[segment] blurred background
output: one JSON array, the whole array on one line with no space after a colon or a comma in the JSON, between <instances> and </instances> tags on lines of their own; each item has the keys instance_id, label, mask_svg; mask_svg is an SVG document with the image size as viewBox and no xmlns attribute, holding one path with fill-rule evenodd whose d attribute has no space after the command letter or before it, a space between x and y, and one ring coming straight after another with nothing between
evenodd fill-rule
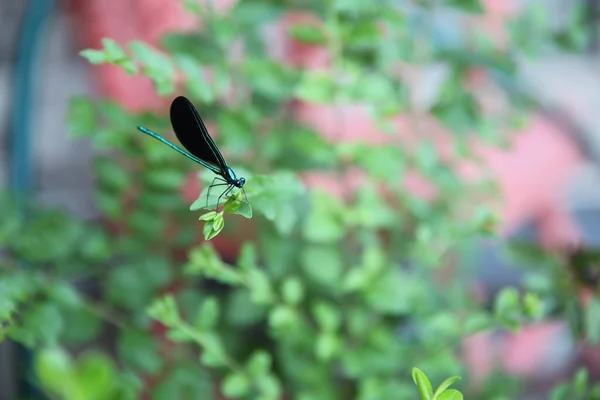
<instances>
[{"instance_id":1,"label":"blurred background","mask_svg":"<svg viewBox=\"0 0 600 400\"><path fill-rule=\"evenodd\" d=\"M172 0L0 0L0 185L41 204L58 208L85 221L98 221L101 214L94 199L95 177L93 163L94 151L90 140L73 140L69 135L68 119L69 101L74 96L112 99L131 112L167 110L168 103L154 94L153 85L147 78L127 75L115 66L92 66L77 53L85 48L101 48L101 38L109 37L121 44L131 40L142 40L155 45L164 33L192 29L196 22L184 11L183 2ZM484 151L483 162L492 170L501 190L500 239L480 239L473 254L477 287L483 298L490 299L502 288L510 285L520 287L523 283L523 269L505 257L503 243L510 237L577 256L578 252L595 251L600 245L600 73L598 66L600 31L600 0L548 0L536 9L548 18L550 31L585 38L574 48L541 52L534 57L518 57L517 90L535 104L507 148ZM508 374L524 377L529 384L528 399L548 398L547 390L582 365L588 367L593 382L600 381L600 350L577 342L569 332L568 323L559 318L526 327L518 334L501 336L492 333L476 335L466 341L464 357L474 377L481 375L481 380L498 362ZM42 398L27 382L29 352L9 340L0 343L0 399ZM506 47L513 46L503 30L509 18L526 10L533 2L522 0L486 0L477 24ZM292 62L319 68L323 58L318 51L300 46L290 51L291 44L273 31L272 47ZM453 13L437 12L428 17L442 22L437 26L442 35L453 35L472 23ZM308 107L298 106L298 114L326 136L333 137L324 112ZM426 75L422 90L436 83L435 74ZM215 0L215 8L226 10L232 2ZM361 113L354 113L353 126L361 126ZM493 103L496 91L490 90L487 95ZM368 130L349 134L369 136ZM196 192L186 197L194 200ZM226 243L220 246L228 252Z\"/></svg>"}]
</instances>

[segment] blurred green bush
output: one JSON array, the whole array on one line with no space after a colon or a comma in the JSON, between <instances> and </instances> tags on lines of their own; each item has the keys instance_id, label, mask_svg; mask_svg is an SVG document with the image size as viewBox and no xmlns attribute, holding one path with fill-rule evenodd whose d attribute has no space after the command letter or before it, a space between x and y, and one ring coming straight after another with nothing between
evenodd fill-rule
<instances>
[{"instance_id":1,"label":"blurred green bush","mask_svg":"<svg viewBox=\"0 0 600 400\"><path fill-rule=\"evenodd\" d=\"M559 36L547 29L543 18L526 15L514 24L512 43L502 52L481 32L452 36L440 28L461 31L460 27L439 26L433 11L456 11L473 19L482 8L478 0L457 0L398 7L395 1L363 2L346 0L293 2L243 0L225 15L185 3L206 22L201 30L163 37L164 53L138 41L124 47L106 38L103 48L81 52L93 64L111 63L152 79L159 95L172 97L177 88L196 103L202 115L218 127L217 140L237 172L248 180L247 195L255 212L252 221L226 214L224 230L210 243L198 238L202 229L179 193L195 165L163 145L140 134L134 127L144 124L157 132L170 131L168 118L147 113L133 116L111 101L73 98L69 118L73 137L90 138L99 152L94 163L98 188L96 202L104 217L100 223L86 223L32 204L26 218L9 197L3 198L0 243L4 251L0 260L0 334L36 350L36 383L53 397L70 400L135 399L147 394L154 399L208 399L217 398L321 400L350 399L442 399L460 399L460 391L447 388L459 378L447 379L435 394L423 369L435 383L456 375L467 377L456 385L470 394L468 373L458 351L463 337L499 326L517 331L522 323L545 317L545 299L557 297L554 291L521 293L510 287L499 294L491 311L478 302L467 286L469 270L459 256L480 236L494 232L495 215L486 207L472 207L474 195L490 198L495 193L460 180L452 166L441 157L430 137L411 147L391 134L387 144L352 144L326 141L319 133L297 121L289 105L296 100L334 106L356 101L366 104L380 127L387 130L392 117L401 113L414 118L431 115L454 133L452 156L463 162L476 161L466 145L473 136L493 141L523 115L519 102L500 116L486 112L464 81L474 68L508 79L515 75L514 58L521 50L557 42L561 45L582 43L580 24ZM331 69L317 71L285 64L271 57L262 27L293 11L311 12L321 24L295 23L287 33L302 42L327 49L331 55ZM397 74L399 64L423 69L440 64L447 73L425 107L416 110L409 83ZM319 171L341 182L358 169L365 175L360 189L343 199L301 183L299 173ZM432 184L438 194L429 202L400 185L404 173L415 170ZM515 378L499 377L485 389L485 398L513 398L521 387ZM243 43L245 57L233 62L228 51L235 43ZM540 263L550 257L537 252L534 259ZM202 172L200 178L207 182L211 174Z\"/></svg>"}]
</instances>

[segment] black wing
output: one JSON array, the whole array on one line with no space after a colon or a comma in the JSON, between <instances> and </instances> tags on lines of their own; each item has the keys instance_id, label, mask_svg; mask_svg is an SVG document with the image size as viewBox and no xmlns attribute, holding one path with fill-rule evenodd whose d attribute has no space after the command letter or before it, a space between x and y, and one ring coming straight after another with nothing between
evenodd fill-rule
<instances>
[{"instance_id":1,"label":"black wing","mask_svg":"<svg viewBox=\"0 0 600 400\"><path fill-rule=\"evenodd\" d=\"M173 100L170 110L170 117L172 126L178 139L181 143L191 154L204 161L217 167L223 175L227 173L227 163L209 134L198 112L191 102L183 96L179 96Z\"/></svg>"}]
</instances>

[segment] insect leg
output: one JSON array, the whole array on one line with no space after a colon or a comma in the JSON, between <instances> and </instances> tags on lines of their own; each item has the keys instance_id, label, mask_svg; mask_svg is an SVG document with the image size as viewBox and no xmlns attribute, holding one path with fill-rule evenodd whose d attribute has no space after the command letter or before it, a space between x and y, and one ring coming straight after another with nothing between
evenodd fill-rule
<instances>
[{"instance_id":1,"label":"insect leg","mask_svg":"<svg viewBox=\"0 0 600 400\"><path fill-rule=\"evenodd\" d=\"M221 197L226 194L232 190L234 186L233 185L229 185L229 186L219 197L217 203L216 210L218 210L219 205Z\"/></svg>"},{"instance_id":2,"label":"insect leg","mask_svg":"<svg viewBox=\"0 0 600 400\"><path fill-rule=\"evenodd\" d=\"M204 207L208 207L208 203L210 196L210 192L212 188L213 187L218 186L222 186L227 184L228 183L218 184L215 185L214 182L217 180L225 182L224 180L217 176L217 177L214 178L211 184L208 188L208 190L206 200L206 206Z\"/></svg>"}]
</instances>

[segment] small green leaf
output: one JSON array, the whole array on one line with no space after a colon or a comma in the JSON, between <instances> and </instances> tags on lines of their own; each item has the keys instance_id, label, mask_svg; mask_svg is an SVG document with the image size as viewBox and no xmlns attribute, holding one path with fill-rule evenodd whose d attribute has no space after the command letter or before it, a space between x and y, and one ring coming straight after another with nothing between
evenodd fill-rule
<instances>
[{"instance_id":1,"label":"small green leaf","mask_svg":"<svg viewBox=\"0 0 600 400\"><path fill-rule=\"evenodd\" d=\"M573 389L578 398L583 398L588 389L588 383L589 379L588 372L586 368L580 368L576 373L573 379Z\"/></svg>"},{"instance_id":2,"label":"small green leaf","mask_svg":"<svg viewBox=\"0 0 600 400\"><path fill-rule=\"evenodd\" d=\"M344 220L345 210L344 206L339 200L332 196L321 191L313 191L311 194L313 209L306 219L303 228L303 234L304 238L311 242L318 243L325 243L334 242L342 238L345 232Z\"/></svg>"},{"instance_id":3,"label":"small green leaf","mask_svg":"<svg viewBox=\"0 0 600 400\"><path fill-rule=\"evenodd\" d=\"M179 323L180 319L178 308L175 299L172 295L167 295L162 298L154 301L150 306L147 311L149 316L156 319L166 325L171 327Z\"/></svg>"},{"instance_id":4,"label":"small green leaf","mask_svg":"<svg viewBox=\"0 0 600 400\"><path fill-rule=\"evenodd\" d=\"M319 326L319 330L330 332L336 331L340 327L342 319L340 312L340 309L331 304L321 301L315 305L312 311L315 318Z\"/></svg>"},{"instance_id":5,"label":"small green leaf","mask_svg":"<svg viewBox=\"0 0 600 400\"><path fill-rule=\"evenodd\" d=\"M483 5L482 5L480 0L446 0L446 4L453 7L457 8L470 13L483 13L484 9Z\"/></svg>"},{"instance_id":6,"label":"small green leaf","mask_svg":"<svg viewBox=\"0 0 600 400\"><path fill-rule=\"evenodd\" d=\"M301 100L320 104L332 102L337 86L331 74L323 71L314 71L312 72L306 72L297 86L295 92L296 97Z\"/></svg>"},{"instance_id":7,"label":"small green leaf","mask_svg":"<svg viewBox=\"0 0 600 400\"><path fill-rule=\"evenodd\" d=\"M253 352L246 364L246 369L251 377L258 377L263 376L270 370L272 362L271 355L265 351L261 350Z\"/></svg>"},{"instance_id":8,"label":"small green leaf","mask_svg":"<svg viewBox=\"0 0 600 400\"><path fill-rule=\"evenodd\" d=\"M175 78L176 72L173 63L170 58L150 46L146 43L139 41L133 41L129 43L129 47L136 58L143 66L143 73L152 80L159 96L171 94L175 88Z\"/></svg>"},{"instance_id":9,"label":"small green leaf","mask_svg":"<svg viewBox=\"0 0 600 400\"><path fill-rule=\"evenodd\" d=\"M225 377L222 383L222 389L223 395L229 398L239 398L244 396L248 394L251 387L251 383L245 375L241 373L234 372L225 376Z\"/></svg>"},{"instance_id":10,"label":"small green leaf","mask_svg":"<svg viewBox=\"0 0 600 400\"><path fill-rule=\"evenodd\" d=\"M479 233L486 235L490 235L494 234L497 228L499 223L499 219L498 215L487 208L483 207L477 207L475 214L474 221L475 230Z\"/></svg>"},{"instance_id":11,"label":"small green leaf","mask_svg":"<svg viewBox=\"0 0 600 400\"><path fill-rule=\"evenodd\" d=\"M215 211L211 211L201 215L199 218L199 220L208 221L212 221L216 218L217 214L217 212Z\"/></svg>"},{"instance_id":12,"label":"small green leaf","mask_svg":"<svg viewBox=\"0 0 600 400\"><path fill-rule=\"evenodd\" d=\"M508 287L503 289L496 297L495 301L494 310L495 315L505 327L514 331L519 329L522 315L519 299L519 292L514 288Z\"/></svg>"},{"instance_id":13,"label":"small green leaf","mask_svg":"<svg viewBox=\"0 0 600 400\"><path fill-rule=\"evenodd\" d=\"M288 30L291 36L305 43L309 44L318 45L322 45L326 43L326 38L323 31L320 27L313 24L295 24Z\"/></svg>"},{"instance_id":14,"label":"small green leaf","mask_svg":"<svg viewBox=\"0 0 600 400\"><path fill-rule=\"evenodd\" d=\"M246 274L246 283L250 292L251 301L258 304L265 305L271 304L274 301L275 297L269 278L264 271L257 269L253 269Z\"/></svg>"},{"instance_id":15,"label":"small green leaf","mask_svg":"<svg viewBox=\"0 0 600 400\"><path fill-rule=\"evenodd\" d=\"M284 301L292 305L298 305L303 300L304 294L304 290L302 282L299 278L295 277L289 277L283 282L282 289L282 296Z\"/></svg>"},{"instance_id":16,"label":"small green leaf","mask_svg":"<svg viewBox=\"0 0 600 400\"><path fill-rule=\"evenodd\" d=\"M213 297L209 297L203 301L197 316L195 325L198 330L203 331L211 329L217 324L219 318L220 310L219 302Z\"/></svg>"},{"instance_id":17,"label":"small green leaf","mask_svg":"<svg viewBox=\"0 0 600 400\"><path fill-rule=\"evenodd\" d=\"M203 68L193 57L183 54L179 54L175 56L175 64L179 67L186 77L186 84L191 94L205 104L209 104L215 101L215 95L212 88L205 78Z\"/></svg>"},{"instance_id":18,"label":"small green leaf","mask_svg":"<svg viewBox=\"0 0 600 400\"><path fill-rule=\"evenodd\" d=\"M445 391L442 394L436 398L436 400L463 400L463 396L462 393L454 389L450 389Z\"/></svg>"},{"instance_id":19,"label":"small green leaf","mask_svg":"<svg viewBox=\"0 0 600 400\"><path fill-rule=\"evenodd\" d=\"M210 240L219 234L224 227L224 223L223 212L217 213L212 220L206 220L206 221L203 227L203 235L206 241Z\"/></svg>"},{"instance_id":20,"label":"small green leaf","mask_svg":"<svg viewBox=\"0 0 600 400\"><path fill-rule=\"evenodd\" d=\"M157 373L162 368L162 359L158 353L157 348L157 344L153 337L149 333L134 329L127 329L122 331L119 337L117 345L120 358L127 366L144 373L153 374Z\"/></svg>"},{"instance_id":21,"label":"small green leaf","mask_svg":"<svg viewBox=\"0 0 600 400\"><path fill-rule=\"evenodd\" d=\"M527 292L523 298L523 310L526 316L534 320L539 320L543 315L543 308L542 303L540 297L536 294L531 292Z\"/></svg>"},{"instance_id":22,"label":"small green leaf","mask_svg":"<svg viewBox=\"0 0 600 400\"><path fill-rule=\"evenodd\" d=\"M194 341L195 339L187 330L177 329L179 328L174 328L167 331L167 338L172 341L178 343L182 343Z\"/></svg>"},{"instance_id":23,"label":"small green leaf","mask_svg":"<svg viewBox=\"0 0 600 400\"><path fill-rule=\"evenodd\" d=\"M302 265L303 269L312 280L322 285L330 287L337 287L342 277L343 267L342 255L338 248L334 246L324 245L310 245L305 248L301 255Z\"/></svg>"},{"instance_id":24,"label":"small green leaf","mask_svg":"<svg viewBox=\"0 0 600 400\"><path fill-rule=\"evenodd\" d=\"M317 336L317 340L315 346L315 355L317 359L323 362L330 361L336 354L340 348L341 344L339 337L335 334L330 332L323 332Z\"/></svg>"},{"instance_id":25,"label":"small green leaf","mask_svg":"<svg viewBox=\"0 0 600 400\"><path fill-rule=\"evenodd\" d=\"M429 380L423 371L415 367L412 370L412 377L414 382L417 386L421 400L433 400L433 391L432 386Z\"/></svg>"},{"instance_id":26,"label":"small green leaf","mask_svg":"<svg viewBox=\"0 0 600 400\"><path fill-rule=\"evenodd\" d=\"M108 60L112 62L119 61L127 57L125 52L120 45L113 40L108 38L103 38L101 41L106 53Z\"/></svg>"},{"instance_id":27,"label":"small green leaf","mask_svg":"<svg viewBox=\"0 0 600 400\"><path fill-rule=\"evenodd\" d=\"M201 361L205 366L212 367L222 367L227 365L227 357L224 346L222 341L216 334L212 333L205 333L202 339L202 343L203 349L201 357Z\"/></svg>"},{"instance_id":28,"label":"small green leaf","mask_svg":"<svg viewBox=\"0 0 600 400\"><path fill-rule=\"evenodd\" d=\"M81 392L86 394L80 399L91 400L101 400L108 399L111 395L112 391L115 387L117 379L117 374L116 369L111 359L106 355L96 351L92 351L83 354L78 360L75 370L75 379Z\"/></svg>"},{"instance_id":29,"label":"small green leaf","mask_svg":"<svg viewBox=\"0 0 600 400\"><path fill-rule=\"evenodd\" d=\"M252 218L252 207L248 202L240 200L239 195L240 191L234 195L228 198L223 207L223 210L228 213L241 215L248 219Z\"/></svg>"},{"instance_id":30,"label":"small green leaf","mask_svg":"<svg viewBox=\"0 0 600 400\"><path fill-rule=\"evenodd\" d=\"M87 59L91 64L102 64L108 62L108 57L106 53L104 51L100 50L87 49L79 52L80 56Z\"/></svg>"},{"instance_id":31,"label":"small green leaf","mask_svg":"<svg viewBox=\"0 0 600 400\"><path fill-rule=\"evenodd\" d=\"M180 169L160 167L162 168L154 168L143 175L143 180L148 186L150 188L161 191L176 191L180 189L184 183L186 177Z\"/></svg>"},{"instance_id":32,"label":"small green leaf","mask_svg":"<svg viewBox=\"0 0 600 400\"><path fill-rule=\"evenodd\" d=\"M89 99L82 97L74 97L69 100L68 123L69 131L72 137L81 137L89 135L93 133L96 127L97 122L96 117L96 112L93 104Z\"/></svg>"},{"instance_id":33,"label":"small green leaf","mask_svg":"<svg viewBox=\"0 0 600 400\"><path fill-rule=\"evenodd\" d=\"M241 273L225 264L221 259L219 255L212 246L206 244L192 250L189 257L189 261L185 268L185 272L189 274L199 274L218 281L232 285L236 285L241 283L243 279Z\"/></svg>"},{"instance_id":34,"label":"small green leaf","mask_svg":"<svg viewBox=\"0 0 600 400\"><path fill-rule=\"evenodd\" d=\"M278 332L285 332L295 327L298 321L298 316L296 311L292 308L288 306L280 306L273 308L269 316L269 326L273 329Z\"/></svg>"},{"instance_id":35,"label":"small green leaf","mask_svg":"<svg viewBox=\"0 0 600 400\"><path fill-rule=\"evenodd\" d=\"M434 399L435 399L444 392L448 388L453 384L461 379L461 377L459 376L455 376L447 379L439 385L434 394Z\"/></svg>"},{"instance_id":36,"label":"small green leaf","mask_svg":"<svg viewBox=\"0 0 600 400\"><path fill-rule=\"evenodd\" d=\"M67 352L59 348L45 348L36 355L35 368L37 375L43 386L57 393L68 393L70 388L74 384L73 381L74 368L72 359Z\"/></svg>"}]
</instances>

